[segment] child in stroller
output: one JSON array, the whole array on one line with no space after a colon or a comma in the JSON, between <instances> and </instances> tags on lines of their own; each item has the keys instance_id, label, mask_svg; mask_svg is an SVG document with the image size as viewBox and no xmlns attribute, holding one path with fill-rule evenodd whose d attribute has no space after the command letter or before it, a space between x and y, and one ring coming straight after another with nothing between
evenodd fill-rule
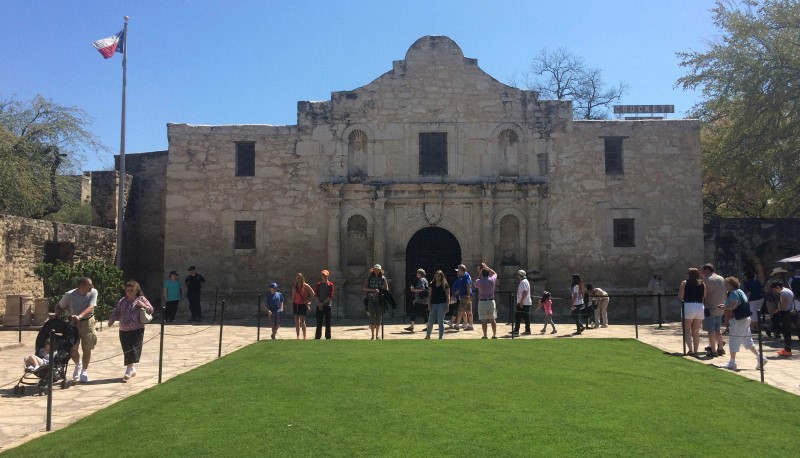
<instances>
[{"instance_id":1,"label":"child in stroller","mask_svg":"<svg viewBox=\"0 0 800 458\"><path fill-rule=\"evenodd\" d=\"M49 338L44 340L44 346L40 349L34 354L30 355L24 359L24 364L28 372L33 372L40 367L47 365L49 361L50 343Z\"/></svg>"},{"instance_id":2,"label":"child in stroller","mask_svg":"<svg viewBox=\"0 0 800 458\"><path fill-rule=\"evenodd\" d=\"M13 390L14 394L23 395L26 390L26 386L34 386L38 387L39 394L43 394L49 387L51 371L53 383L61 381L61 388L66 388L66 374L71 355L71 350L78 341L78 329L59 318L52 318L45 322L37 335L35 347L36 353L25 360L26 368L24 373ZM50 348L47 348L47 353L43 353L46 342L50 340L51 331L54 331L53 338L49 343L52 347L53 357L51 361L46 361L49 356ZM29 362L38 363L37 359L43 359L42 364L37 367ZM46 358L41 358L41 355L46 355Z\"/></svg>"}]
</instances>

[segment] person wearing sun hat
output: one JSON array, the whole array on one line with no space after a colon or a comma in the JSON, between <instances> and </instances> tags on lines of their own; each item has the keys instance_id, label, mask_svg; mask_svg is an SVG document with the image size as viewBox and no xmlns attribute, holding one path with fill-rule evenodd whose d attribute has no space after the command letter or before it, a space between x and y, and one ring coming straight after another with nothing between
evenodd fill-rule
<instances>
[{"instance_id":1,"label":"person wearing sun hat","mask_svg":"<svg viewBox=\"0 0 800 458\"><path fill-rule=\"evenodd\" d=\"M263 300L265 306L267 310L272 329L271 339L275 339L279 328L284 308L284 303L285 301L283 295L278 290L278 284L274 282L269 284L269 291Z\"/></svg>"},{"instance_id":2,"label":"person wearing sun hat","mask_svg":"<svg viewBox=\"0 0 800 458\"><path fill-rule=\"evenodd\" d=\"M367 307L367 312L369 316L369 324L371 335L371 340L378 339L384 310L383 300L381 298L381 290L388 290L388 282L384 275L384 272L380 264L375 264L372 268L370 274L365 280L362 290L367 293L365 302Z\"/></svg>"},{"instance_id":3,"label":"person wearing sun hat","mask_svg":"<svg viewBox=\"0 0 800 458\"><path fill-rule=\"evenodd\" d=\"M315 339L321 339L323 322L325 327L325 339L331 339L331 327L332 301L334 293L334 284L329 279L330 272L327 269L323 269L320 274L322 279L315 285L315 292L318 303L316 310L316 326Z\"/></svg>"}]
</instances>

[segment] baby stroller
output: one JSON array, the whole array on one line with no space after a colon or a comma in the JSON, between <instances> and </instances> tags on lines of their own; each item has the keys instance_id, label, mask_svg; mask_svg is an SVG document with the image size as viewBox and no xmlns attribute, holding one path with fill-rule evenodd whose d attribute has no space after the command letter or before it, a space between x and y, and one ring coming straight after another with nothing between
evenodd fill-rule
<instances>
[{"instance_id":1,"label":"baby stroller","mask_svg":"<svg viewBox=\"0 0 800 458\"><path fill-rule=\"evenodd\" d=\"M46 391L50 382L50 373L53 372L53 383L60 381L62 389L67 387L66 375L72 349L79 339L78 329L59 318L52 318L44 323L36 338L35 353L43 348L46 340L50 338L50 330L55 331L54 338L50 343L53 354L53 359L46 364L32 370L27 369L13 389L15 395L24 395L27 387L37 387L40 396Z\"/></svg>"}]
</instances>

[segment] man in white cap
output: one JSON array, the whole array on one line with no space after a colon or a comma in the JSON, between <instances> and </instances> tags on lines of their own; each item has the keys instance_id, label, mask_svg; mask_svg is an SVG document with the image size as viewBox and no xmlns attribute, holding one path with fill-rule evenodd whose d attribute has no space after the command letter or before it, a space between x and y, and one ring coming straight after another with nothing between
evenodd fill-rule
<instances>
[{"instance_id":1,"label":"man in white cap","mask_svg":"<svg viewBox=\"0 0 800 458\"><path fill-rule=\"evenodd\" d=\"M525 328L524 335L530 335L530 308L532 304L530 283L527 278L527 273L523 270L519 270L517 273L517 277L519 281L517 293L517 303L515 317L515 324L512 333L514 335L519 335L519 330L522 319L525 321Z\"/></svg>"}]
</instances>

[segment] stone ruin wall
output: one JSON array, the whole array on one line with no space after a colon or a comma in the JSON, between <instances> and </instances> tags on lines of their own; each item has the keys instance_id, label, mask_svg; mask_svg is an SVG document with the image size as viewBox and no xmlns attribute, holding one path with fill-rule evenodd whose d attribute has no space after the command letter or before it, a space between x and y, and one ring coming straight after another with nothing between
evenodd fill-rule
<instances>
[{"instance_id":1,"label":"stone ruin wall","mask_svg":"<svg viewBox=\"0 0 800 458\"><path fill-rule=\"evenodd\" d=\"M116 247L116 234L114 230L90 226L68 224L4 215L0 215L0 254L3 258L0 269L0 316L5 312L5 295L28 295L38 298L43 296L43 283L33 272L34 267L45 260L45 247L48 242L66 242L74 245L73 262L84 261L102 261L108 263L114 263Z\"/></svg>"}]
</instances>

